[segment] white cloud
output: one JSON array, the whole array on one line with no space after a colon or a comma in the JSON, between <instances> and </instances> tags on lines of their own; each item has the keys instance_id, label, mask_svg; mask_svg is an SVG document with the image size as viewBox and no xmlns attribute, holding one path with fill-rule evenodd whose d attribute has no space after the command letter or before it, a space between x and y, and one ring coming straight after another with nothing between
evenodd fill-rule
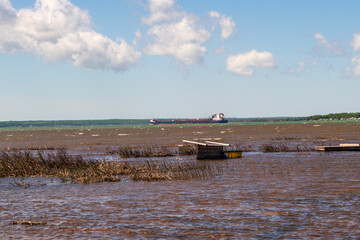
<instances>
[{"instance_id":1,"label":"white cloud","mask_svg":"<svg viewBox=\"0 0 360 240\"><path fill-rule=\"evenodd\" d=\"M360 38L360 34L354 34L353 36L354 38L352 43L351 44L353 48L354 51L358 51L356 53L357 55L351 59L351 65L346 68L345 71L346 75L353 76L360 76Z\"/></svg>"},{"instance_id":2,"label":"white cloud","mask_svg":"<svg viewBox=\"0 0 360 240\"><path fill-rule=\"evenodd\" d=\"M152 25L159 22L164 21L181 18L185 15L185 12L181 10L178 8L174 7L175 0L148 0L149 4L150 16L142 18L142 23L146 25Z\"/></svg>"},{"instance_id":3,"label":"white cloud","mask_svg":"<svg viewBox=\"0 0 360 240\"><path fill-rule=\"evenodd\" d=\"M351 62L352 62L353 65L352 72L355 76L360 76L360 56L357 56L353 58Z\"/></svg>"},{"instance_id":4,"label":"white cloud","mask_svg":"<svg viewBox=\"0 0 360 240\"><path fill-rule=\"evenodd\" d=\"M228 38L232 35L234 31L236 26L234 22L231 17L225 17L223 16L220 20L220 25L222 30L221 31L221 39L223 39L223 40Z\"/></svg>"},{"instance_id":5,"label":"white cloud","mask_svg":"<svg viewBox=\"0 0 360 240\"><path fill-rule=\"evenodd\" d=\"M301 74L305 72L306 68L308 68L312 66L314 67L318 65L318 62L314 59L310 60L307 60L299 61L296 68L290 68L286 69L284 73L287 74L301 75Z\"/></svg>"},{"instance_id":6,"label":"white cloud","mask_svg":"<svg viewBox=\"0 0 360 240\"><path fill-rule=\"evenodd\" d=\"M16 19L16 10L12 7L10 2L8 1L10 0L0 0L0 24L8 22L10 22Z\"/></svg>"},{"instance_id":7,"label":"white cloud","mask_svg":"<svg viewBox=\"0 0 360 240\"><path fill-rule=\"evenodd\" d=\"M200 25L197 16L189 13L176 6L176 0L148 0L148 8L150 12L149 16L142 18L142 23L151 27L146 33L152 37L152 40L145 48L145 52L150 55L161 55L174 57L187 65L194 64L198 65L202 64L204 55L207 51L206 46L202 45L210 39L210 35L209 31ZM212 18L216 18L216 25L221 27L221 39L227 39L234 33L236 25L231 18L224 15L220 15L216 10L208 13ZM219 53L225 49L219 49Z\"/></svg>"},{"instance_id":8,"label":"white cloud","mask_svg":"<svg viewBox=\"0 0 360 240\"><path fill-rule=\"evenodd\" d=\"M210 11L209 14L210 17L216 18L220 18L220 14L218 12L214 11Z\"/></svg>"},{"instance_id":9,"label":"white cloud","mask_svg":"<svg viewBox=\"0 0 360 240\"><path fill-rule=\"evenodd\" d=\"M330 53L332 53L338 55L342 55L343 53L343 51L341 47L340 47L338 42L335 42L331 43L322 35L318 33L317 32L314 36L315 39L319 41L317 42L324 47Z\"/></svg>"},{"instance_id":10,"label":"white cloud","mask_svg":"<svg viewBox=\"0 0 360 240\"><path fill-rule=\"evenodd\" d=\"M251 51L244 53L236 55L229 56L227 59L226 68L229 71L236 74L244 76L252 76L253 74L253 67L270 69L275 67L276 63L275 59L272 54L266 51L260 52L259 52L255 50L251 50Z\"/></svg>"},{"instance_id":11,"label":"white cloud","mask_svg":"<svg viewBox=\"0 0 360 240\"><path fill-rule=\"evenodd\" d=\"M0 12L2 17L4 15L13 16L14 10L16 14L15 20L3 21L0 16L0 51L14 53L18 51L32 53L43 56L49 61L70 60L74 65L90 69L111 69L117 71L125 71L131 66L135 65L141 58L141 53L135 50L123 40L117 43L107 37L93 31L90 27L90 17L87 11L81 9L67 0L37 0L34 7L30 9L21 9L16 12L11 6L9 0L0 0Z\"/></svg>"},{"instance_id":12,"label":"white cloud","mask_svg":"<svg viewBox=\"0 0 360 240\"><path fill-rule=\"evenodd\" d=\"M235 22L233 21L231 17L227 17L224 15L220 15L218 12L214 11L210 11L209 14L210 17L218 19L218 24L220 25L221 29L221 39L223 40L227 39L234 33L236 26Z\"/></svg>"},{"instance_id":13,"label":"white cloud","mask_svg":"<svg viewBox=\"0 0 360 240\"><path fill-rule=\"evenodd\" d=\"M357 51L360 49L360 34L354 34L354 39L352 45L354 50Z\"/></svg>"},{"instance_id":14,"label":"white cloud","mask_svg":"<svg viewBox=\"0 0 360 240\"><path fill-rule=\"evenodd\" d=\"M207 42L210 37L210 33L198 25L193 17L189 16L184 16L179 22L171 23L167 23L156 25L149 29L148 34L154 36L154 42L147 45L146 52L151 55L169 55L183 62L188 65L191 64L201 64L203 60L203 56L206 52L206 48L200 44Z\"/></svg>"},{"instance_id":15,"label":"white cloud","mask_svg":"<svg viewBox=\"0 0 360 240\"><path fill-rule=\"evenodd\" d=\"M139 41L142 37L142 34L138 29L135 33L135 37L132 43L133 43L134 46L137 46L138 42L138 39Z\"/></svg>"}]
</instances>

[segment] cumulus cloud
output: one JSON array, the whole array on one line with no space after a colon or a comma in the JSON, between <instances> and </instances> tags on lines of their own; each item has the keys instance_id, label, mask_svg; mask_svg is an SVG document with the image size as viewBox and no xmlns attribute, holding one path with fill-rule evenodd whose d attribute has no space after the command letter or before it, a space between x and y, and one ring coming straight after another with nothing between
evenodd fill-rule
<instances>
[{"instance_id":1,"label":"cumulus cloud","mask_svg":"<svg viewBox=\"0 0 360 240\"><path fill-rule=\"evenodd\" d=\"M202 64L203 60L203 57L207 50L202 44L209 40L210 34L206 29L200 26L198 19L195 14L190 14L177 7L174 0L149 0L150 17L142 18L142 23L146 25L150 25L150 29L146 33L151 36L151 40L145 48L145 52L150 55L159 55L170 56L181 61L187 65L193 64L198 65Z\"/></svg>"},{"instance_id":2,"label":"cumulus cloud","mask_svg":"<svg viewBox=\"0 0 360 240\"><path fill-rule=\"evenodd\" d=\"M227 39L234 33L236 26L235 22L233 21L231 17L227 17L224 15L222 15L215 11L210 11L209 14L210 17L217 19L219 26L220 24L221 30L221 39L223 40Z\"/></svg>"},{"instance_id":3,"label":"cumulus cloud","mask_svg":"<svg viewBox=\"0 0 360 240\"><path fill-rule=\"evenodd\" d=\"M146 25L152 25L159 22L164 21L166 21L183 17L185 14L185 12L178 8L174 6L175 0L148 0L149 4L150 16L141 18L142 23Z\"/></svg>"},{"instance_id":4,"label":"cumulus cloud","mask_svg":"<svg viewBox=\"0 0 360 240\"><path fill-rule=\"evenodd\" d=\"M151 55L168 55L173 57L183 62L188 65L191 64L201 64L203 60L203 56L206 52L206 48L203 46L201 44L209 40L210 35L208 31L202 28L197 25L195 20L189 16L186 16L179 21L180 22L162 24L153 26L148 32L149 35L153 35L156 40L152 43L147 45L146 52Z\"/></svg>"},{"instance_id":5,"label":"cumulus cloud","mask_svg":"<svg viewBox=\"0 0 360 240\"><path fill-rule=\"evenodd\" d=\"M0 0L0 51L9 53L22 52L32 53L43 56L49 61L70 60L76 66L92 69L111 69L117 71L124 71L138 62L141 57L141 53L135 50L122 39L118 43L105 36L101 35L90 28L91 19L87 11L79 8L67 0L37 0L35 4L34 8L24 9L17 11L13 9L9 0Z\"/></svg>"},{"instance_id":6,"label":"cumulus cloud","mask_svg":"<svg viewBox=\"0 0 360 240\"><path fill-rule=\"evenodd\" d=\"M335 42L331 43L322 35L318 33L317 32L314 36L314 37L318 42L319 44L325 48L328 53L332 53L336 55L342 55L343 53L343 51L341 47L340 47L338 42Z\"/></svg>"},{"instance_id":7,"label":"cumulus cloud","mask_svg":"<svg viewBox=\"0 0 360 240\"><path fill-rule=\"evenodd\" d=\"M275 67L276 63L275 59L272 54L266 51L260 52L259 52L255 50L252 50L248 52L230 56L227 58L226 69L231 72L239 75L246 76L253 76L253 67L270 69Z\"/></svg>"}]
</instances>

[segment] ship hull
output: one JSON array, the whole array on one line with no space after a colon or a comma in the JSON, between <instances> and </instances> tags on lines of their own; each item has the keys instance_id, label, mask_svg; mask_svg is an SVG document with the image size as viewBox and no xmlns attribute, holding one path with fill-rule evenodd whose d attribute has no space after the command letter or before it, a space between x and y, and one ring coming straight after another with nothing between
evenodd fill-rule
<instances>
[{"instance_id":1,"label":"ship hull","mask_svg":"<svg viewBox=\"0 0 360 240\"><path fill-rule=\"evenodd\" d=\"M229 121L227 120L216 120L218 121L211 119L195 119L179 120L175 119L173 120L152 120L151 125L156 125L165 124L169 125L178 124L205 124L222 123L226 123Z\"/></svg>"}]
</instances>

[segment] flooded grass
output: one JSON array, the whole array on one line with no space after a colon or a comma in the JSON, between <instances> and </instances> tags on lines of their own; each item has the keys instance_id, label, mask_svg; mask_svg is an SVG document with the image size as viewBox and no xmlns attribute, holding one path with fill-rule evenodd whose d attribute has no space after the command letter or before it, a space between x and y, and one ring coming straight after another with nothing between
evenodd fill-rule
<instances>
[{"instance_id":1,"label":"flooded grass","mask_svg":"<svg viewBox=\"0 0 360 240\"><path fill-rule=\"evenodd\" d=\"M177 151L177 155L183 156L192 155L197 155L197 147L193 146L185 145L181 146L179 146Z\"/></svg>"},{"instance_id":2,"label":"flooded grass","mask_svg":"<svg viewBox=\"0 0 360 240\"><path fill-rule=\"evenodd\" d=\"M314 146L304 145L294 145L296 146L289 145L282 143L267 143L259 146L259 150L262 152L304 152L308 152L315 151L315 147Z\"/></svg>"},{"instance_id":3,"label":"flooded grass","mask_svg":"<svg viewBox=\"0 0 360 240\"><path fill-rule=\"evenodd\" d=\"M122 157L123 158L136 158L157 157L168 157L175 156L175 153L171 151L168 147L147 146L143 147L137 146L138 147L126 146L117 146L115 147L111 147L106 149L106 154L118 155Z\"/></svg>"},{"instance_id":4,"label":"flooded grass","mask_svg":"<svg viewBox=\"0 0 360 240\"><path fill-rule=\"evenodd\" d=\"M151 181L156 180L179 180L202 179L207 179L212 178L223 173L223 165L221 165L217 162L209 163L211 162L191 161L174 162L166 161L159 161L147 160L140 163L133 164L130 168L128 175L130 179L135 180Z\"/></svg>"},{"instance_id":5,"label":"flooded grass","mask_svg":"<svg viewBox=\"0 0 360 240\"><path fill-rule=\"evenodd\" d=\"M118 155L123 158L140 158L161 157L184 156L189 155L193 155L197 154L197 149L193 146L179 146L177 150L164 146L159 147L159 146L115 146L106 148L105 153L112 155Z\"/></svg>"},{"instance_id":6,"label":"flooded grass","mask_svg":"<svg viewBox=\"0 0 360 240\"><path fill-rule=\"evenodd\" d=\"M221 173L221 168L217 165L206 162L188 161L154 160L132 161L92 161L86 160L81 156L71 156L64 149L55 153L48 153L46 154L42 152L32 153L28 151L2 151L0 154L0 177L30 177L34 176L43 177L57 177L63 182L79 182L83 183L102 182L115 182L120 181L123 175L130 179L135 181L142 180L148 181L188 179L202 179L212 177ZM28 183L14 181L13 185L28 188Z\"/></svg>"},{"instance_id":7,"label":"flooded grass","mask_svg":"<svg viewBox=\"0 0 360 240\"><path fill-rule=\"evenodd\" d=\"M92 163L84 160L81 156L70 156L65 150L61 150L53 153L45 153L41 151L34 153L30 151L0 151L0 177L18 177L41 176L54 176L60 171L66 169L70 171L77 169L85 169L89 167Z\"/></svg>"}]
</instances>

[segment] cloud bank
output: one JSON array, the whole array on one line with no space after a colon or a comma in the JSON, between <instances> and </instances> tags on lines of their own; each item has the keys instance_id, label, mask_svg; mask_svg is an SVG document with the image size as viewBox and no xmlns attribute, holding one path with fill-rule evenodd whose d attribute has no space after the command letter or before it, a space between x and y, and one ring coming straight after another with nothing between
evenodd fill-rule
<instances>
[{"instance_id":1,"label":"cloud bank","mask_svg":"<svg viewBox=\"0 0 360 240\"><path fill-rule=\"evenodd\" d=\"M259 52L255 50L252 50L248 52L230 56L227 59L226 65L226 69L231 72L242 76L253 76L254 72L253 67L260 68L270 69L275 67L276 63L275 59L272 54L266 51L260 52Z\"/></svg>"},{"instance_id":2,"label":"cloud bank","mask_svg":"<svg viewBox=\"0 0 360 240\"><path fill-rule=\"evenodd\" d=\"M118 43L105 36L96 32L90 28L91 19L87 11L79 8L67 0L37 0L33 8L16 10L12 6L9 0L0 0L0 51L10 53L23 52L43 56L48 62L69 60L76 66L92 69L110 69L116 71L125 71L130 67L138 63L141 58L141 53L137 51L123 40Z\"/></svg>"}]
</instances>

